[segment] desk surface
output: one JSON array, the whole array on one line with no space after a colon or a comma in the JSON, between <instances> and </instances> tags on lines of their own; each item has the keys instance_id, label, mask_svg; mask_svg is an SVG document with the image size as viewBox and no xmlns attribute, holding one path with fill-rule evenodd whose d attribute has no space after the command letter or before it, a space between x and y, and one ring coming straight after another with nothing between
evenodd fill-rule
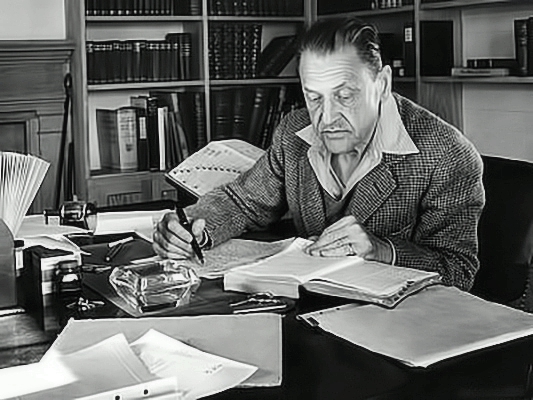
<instances>
[{"instance_id":1,"label":"desk surface","mask_svg":"<svg viewBox=\"0 0 533 400\"><path fill-rule=\"evenodd\" d=\"M427 369L410 368L396 361L353 345L334 336L313 328L295 319L297 314L341 304L345 301L302 292L302 296L294 308L283 319L283 382L281 387L271 388L235 389L210 397L210 399L406 399L445 399L524 398L532 393L533 336L492 348L479 351L439 363ZM29 315L19 314L0 317L0 368L39 361L56 336L43 332ZM243 295L223 292L221 279L203 282L198 293L199 302L178 311L182 315L191 315L228 312L229 307L221 307L217 300L227 301ZM79 314L77 318L119 317L128 315L108 301L104 307ZM86 286L83 294L89 298L100 298L98 293ZM391 335L395 334L391 327Z\"/></svg>"}]
</instances>

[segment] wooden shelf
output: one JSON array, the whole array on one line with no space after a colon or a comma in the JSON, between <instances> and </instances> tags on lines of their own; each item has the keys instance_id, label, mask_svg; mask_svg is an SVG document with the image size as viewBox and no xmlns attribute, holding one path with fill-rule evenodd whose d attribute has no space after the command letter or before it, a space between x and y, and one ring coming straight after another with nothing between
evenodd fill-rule
<instances>
[{"instance_id":1,"label":"wooden shelf","mask_svg":"<svg viewBox=\"0 0 533 400\"><path fill-rule=\"evenodd\" d=\"M366 10L329 14L318 15L317 17L322 19L349 16L366 17L394 15L411 12L411 14L414 10L414 6L411 5L401 7L382 9Z\"/></svg>"},{"instance_id":2,"label":"wooden shelf","mask_svg":"<svg viewBox=\"0 0 533 400\"><path fill-rule=\"evenodd\" d=\"M219 22L278 22L291 23L300 22L302 23L306 21L305 17L299 16L208 16L208 21Z\"/></svg>"},{"instance_id":3,"label":"wooden shelf","mask_svg":"<svg viewBox=\"0 0 533 400\"><path fill-rule=\"evenodd\" d=\"M88 23L105 23L110 22L114 23L143 22L153 22L157 23L166 22L202 22L202 16L173 16L169 15L165 16L150 16L142 15L140 16L87 16L85 20Z\"/></svg>"},{"instance_id":4,"label":"wooden shelf","mask_svg":"<svg viewBox=\"0 0 533 400\"><path fill-rule=\"evenodd\" d=\"M421 77L421 81L424 83L463 83L474 84L478 83L487 84L533 84L533 77L520 77L516 76L498 77L453 77L444 76L440 77Z\"/></svg>"},{"instance_id":5,"label":"wooden shelf","mask_svg":"<svg viewBox=\"0 0 533 400\"><path fill-rule=\"evenodd\" d=\"M141 82L123 83L101 84L88 85L87 89L89 92L110 91L117 91L132 90L145 89L147 90L161 88L176 88L185 87L204 86L204 80L191 80L189 81L176 81L154 82Z\"/></svg>"},{"instance_id":6,"label":"wooden shelf","mask_svg":"<svg viewBox=\"0 0 533 400\"><path fill-rule=\"evenodd\" d=\"M213 86L248 85L259 85L278 84L299 83L299 78L295 77L279 77L275 78L263 78L251 79L229 80L213 80L209 82Z\"/></svg>"},{"instance_id":7,"label":"wooden shelf","mask_svg":"<svg viewBox=\"0 0 533 400\"><path fill-rule=\"evenodd\" d=\"M449 8L479 7L486 6L504 5L523 4L527 4L526 0L449 0L451 1L446 1L431 3L422 3L420 7L421 10L433 10Z\"/></svg>"}]
</instances>

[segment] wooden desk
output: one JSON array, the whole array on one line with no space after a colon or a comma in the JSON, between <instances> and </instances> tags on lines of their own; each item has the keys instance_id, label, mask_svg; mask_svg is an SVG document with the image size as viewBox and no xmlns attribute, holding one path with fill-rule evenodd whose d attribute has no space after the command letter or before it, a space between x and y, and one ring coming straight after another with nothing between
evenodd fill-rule
<instances>
[{"instance_id":1,"label":"wooden desk","mask_svg":"<svg viewBox=\"0 0 533 400\"><path fill-rule=\"evenodd\" d=\"M233 389L209 398L213 400L228 399L386 399L449 399L532 398L533 336L445 361L426 369L410 368L396 361L353 345L334 336L312 328L295 319L297 314L341 304L345 301L303 292L294 309L283 318L283 381L281 387L269 388ZM54 335L43 333L29 316L23 315L0 317L0 368L38 361L54 339ZM202 300L175 311L179 315L191 315L228 312L229 308L222 303L243 295L223 292L221 279L202 282L197 298ZM104 307L80 314L79 318L117 317L126 316L124 312L108 302ZM85 287L85 295L90 298L98 297L98 293ZM395 332L391 326L391 336Z\"/></svg>"}]
</instances>

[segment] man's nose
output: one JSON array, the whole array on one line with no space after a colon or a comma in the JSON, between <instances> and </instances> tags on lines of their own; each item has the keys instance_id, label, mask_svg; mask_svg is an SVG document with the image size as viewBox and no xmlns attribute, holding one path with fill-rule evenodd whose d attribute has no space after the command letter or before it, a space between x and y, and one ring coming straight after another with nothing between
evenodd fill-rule
<instances>
[{"instance_id":1,"label":"man's nose","mask_svg":"<svg viewBox=\"0 0 533 400\"><path fill-rule=\"evenodd\" d=\"M336 105L330 100L326 99L323 103L322 116L322 120L323 124L327 126L334 122L337 118L338 111Z\"/></svg>"}]
</instances>

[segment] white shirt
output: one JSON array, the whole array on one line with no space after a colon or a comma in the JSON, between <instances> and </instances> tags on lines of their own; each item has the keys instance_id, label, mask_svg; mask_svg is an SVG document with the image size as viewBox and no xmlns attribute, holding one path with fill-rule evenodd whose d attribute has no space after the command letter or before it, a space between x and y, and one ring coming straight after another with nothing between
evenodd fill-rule
<instances>
[{"instance_id":1,"label":"white shirt","mask_svg":"<svg viewBox=\"0 0 533 400\"><path fill-rule=\"evenodd\" d=\"M372 139L357 166L345 184L341 181L333 170L331 162L332 154L327 150L322 141L315 132L312 124L295 133L311 146L307 153L309 161L317 178L323 189L327 191L332 197L339 200L344 198L359 181L369 172L381 162L383 153L402 154L417 154L419 150L408 134L402 121L395 101L392 95L382 105L381 113Z\"/></svg>"}]
</instances>

